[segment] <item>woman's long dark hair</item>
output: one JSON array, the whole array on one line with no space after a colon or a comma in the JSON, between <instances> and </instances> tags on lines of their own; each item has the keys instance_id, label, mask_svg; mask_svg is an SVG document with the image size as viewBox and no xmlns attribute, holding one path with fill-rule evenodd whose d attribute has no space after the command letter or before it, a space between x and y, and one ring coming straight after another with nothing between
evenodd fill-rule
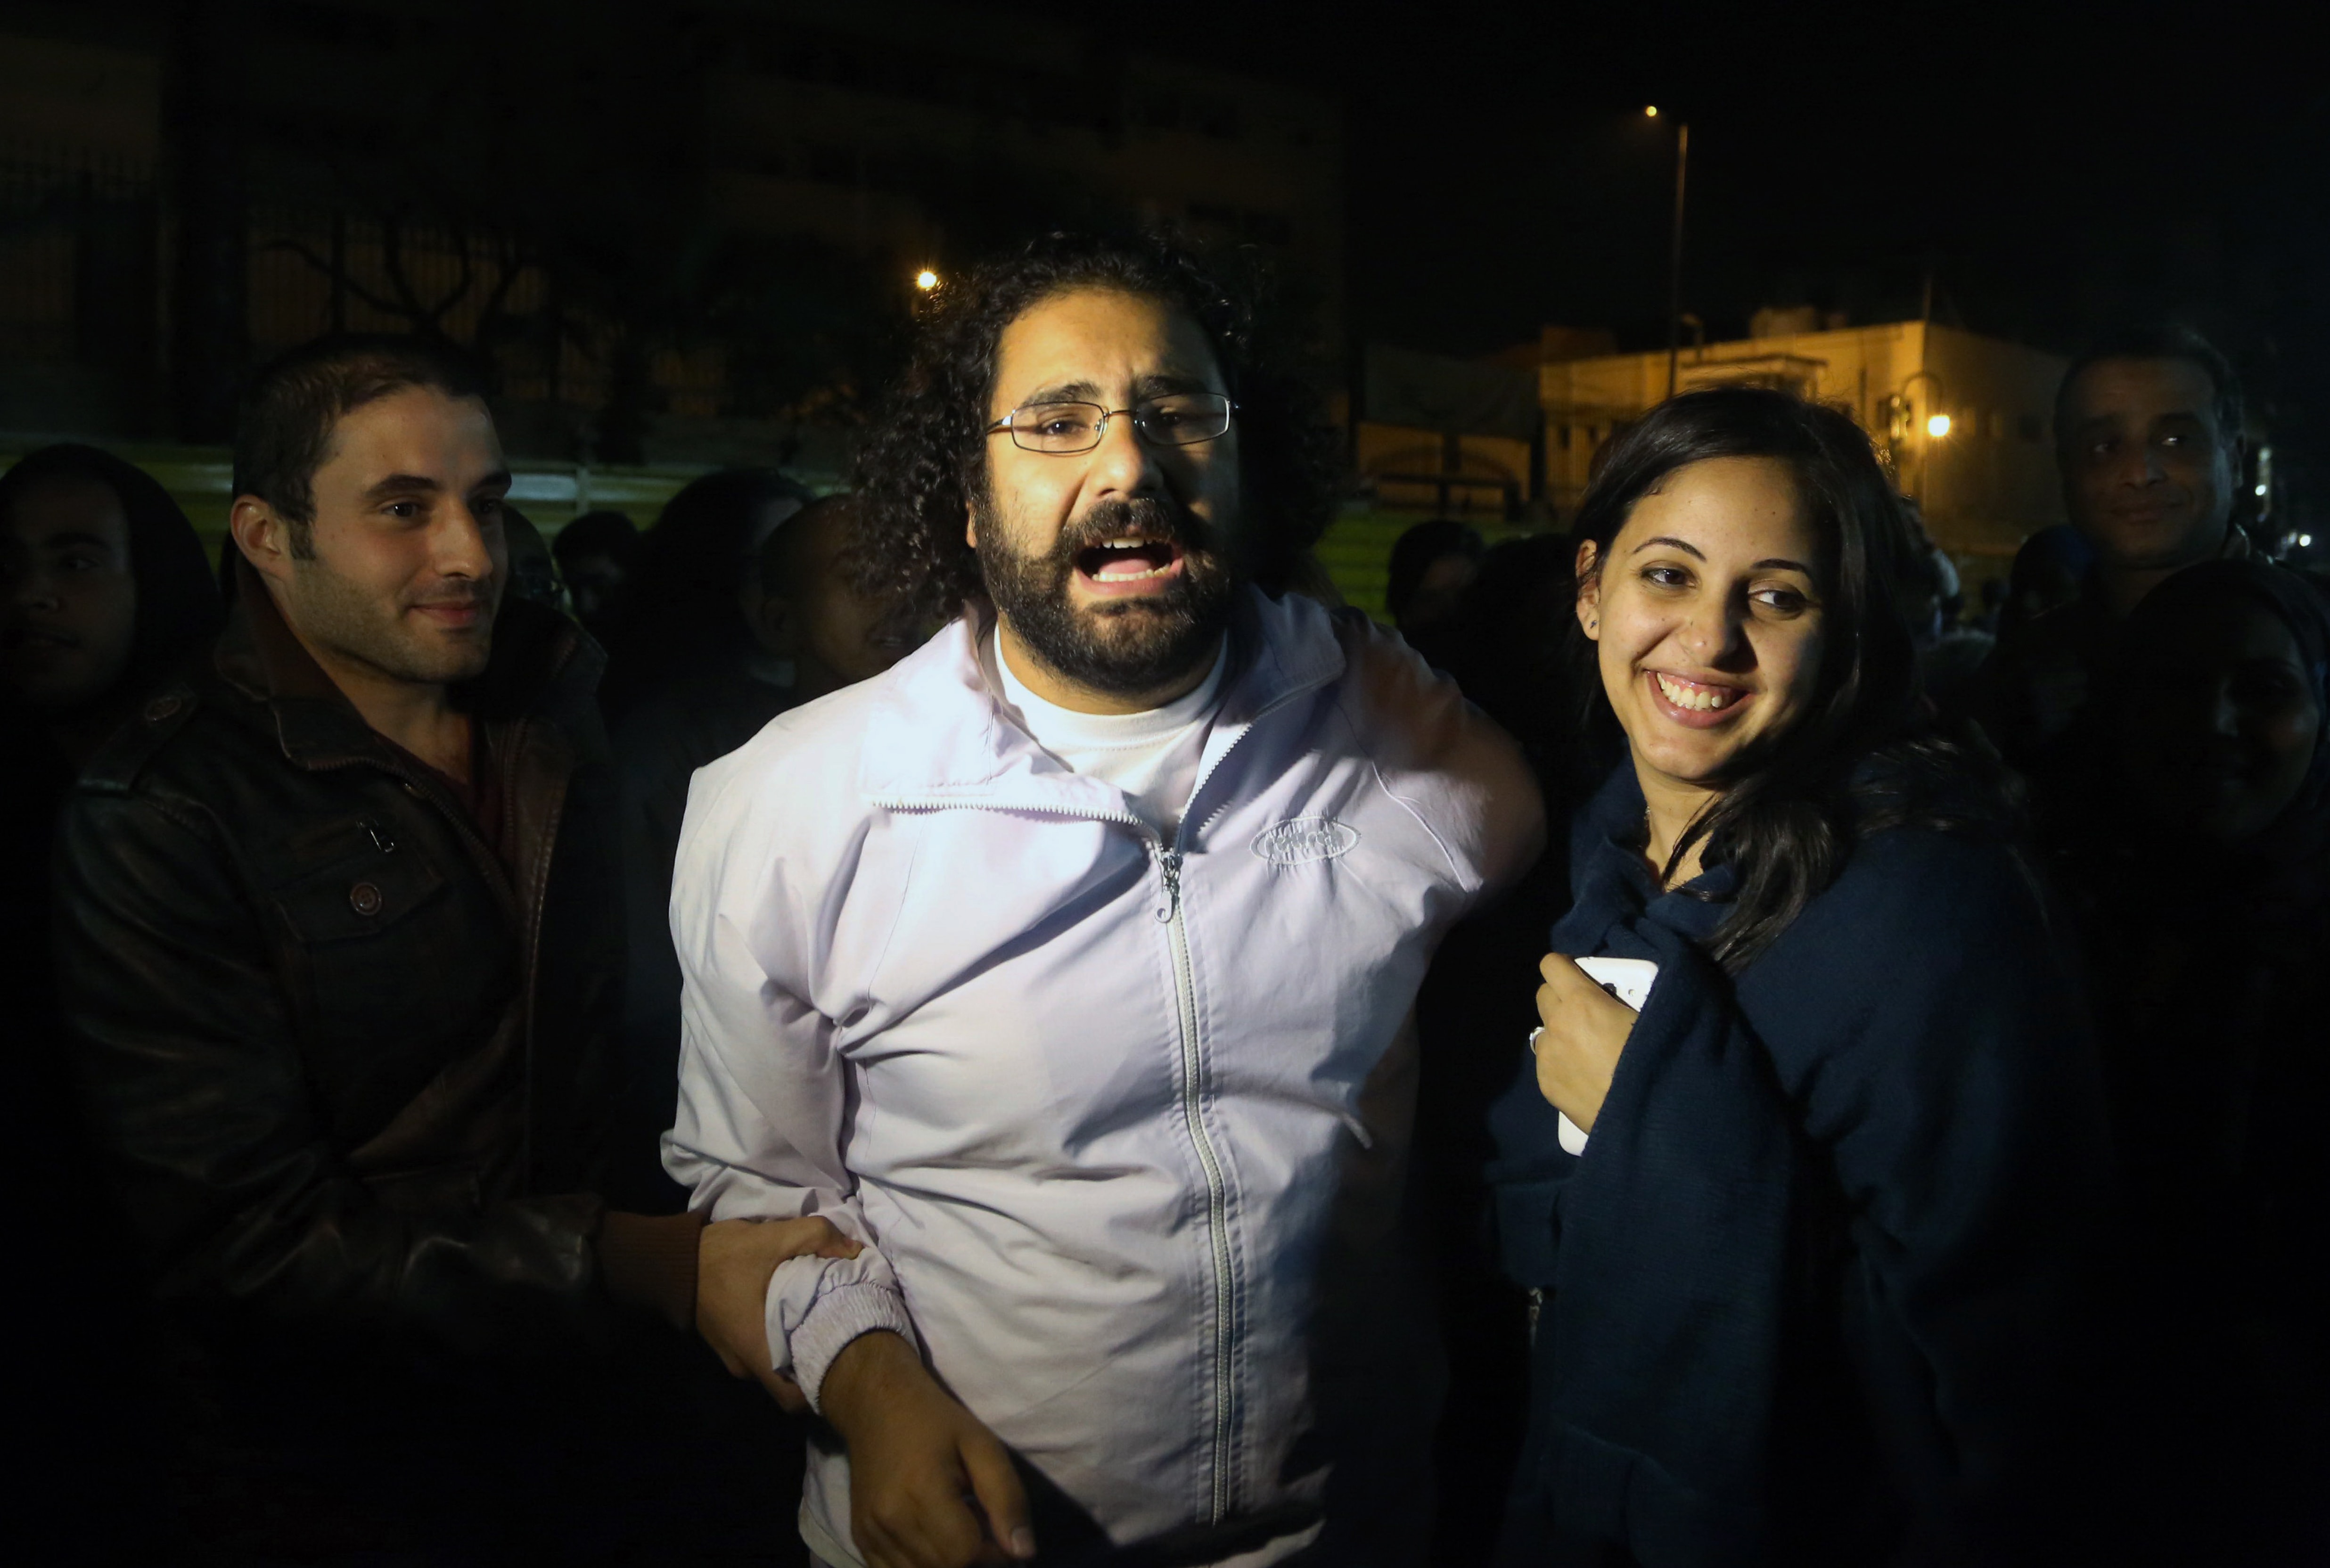
<instances>
[{"instance_id":1,"label":"woman's long dark hair","mask_svg":"<svg viewBox=\"0 0 2330 1568\"><path fill-rule=\"evenodd\" d=\"M1777 390L1730 385L1682 394L1659 406L1615 442L1580 505L1576 537L1595 544L1595 559L1579 584L1596 582L1609 549L1637 502L1689 464L1719 458L1776 459L1791 468L1818 542L1823 650L1814 693L1801 718L1734 760L1717 802L1680 836L1664 870L1669 880L1694 844L1705 841L1705 860L1733 870L1733 908L1718 930L1711 955L1732 974L1750 965L1842 870L1855 839L1892 826L2006 826L2013 815L2000 769L1970 749L1938 737L1920 698L1916 651L1889 589L1909 542L1899 500L1864 432L1843 413ZM1593 644L1580 636L1590 699L1600 717L1608 715Z\"/></svg>"}]
</instances>

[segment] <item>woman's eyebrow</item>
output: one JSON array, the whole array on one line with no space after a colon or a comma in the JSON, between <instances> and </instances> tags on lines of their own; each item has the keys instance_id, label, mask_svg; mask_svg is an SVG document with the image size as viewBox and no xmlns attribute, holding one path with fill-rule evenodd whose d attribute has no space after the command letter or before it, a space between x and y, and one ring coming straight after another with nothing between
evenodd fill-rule
<instances>
[{"instance_id":1,"label":"woman's eyebrow","mask_svg":"<svg viewBox=\"0 0 2330 1568\"><path fill-rule=\"evenodd\" d=\"M1706 557L1700 550L1688 542L1672 537L1658 537L1644 541L1634 553L1638 554L1655 546L1664 545L1682 551L1698 559L1704 561Z\"/></svg>"},{"instance_id":2,"label":"woman's eyebrow","mask_svg":"<svg viewBox=\"0 0 2330 1568\"><path fill-rule=\"evenodd\" d=\"M1757 561L1755 565L1757 569L1773 568L1794 570L1809 576L1813 575L1810 566L1792 559L1774 557Z\"/></svg>"}]
</instances>

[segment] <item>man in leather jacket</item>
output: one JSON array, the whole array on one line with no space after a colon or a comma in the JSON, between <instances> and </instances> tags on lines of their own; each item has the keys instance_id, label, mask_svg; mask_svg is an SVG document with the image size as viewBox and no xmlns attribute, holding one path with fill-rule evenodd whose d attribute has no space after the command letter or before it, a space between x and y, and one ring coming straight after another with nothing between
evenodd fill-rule
<instances>
[{"instance_id":1,"label":"man in leather jacket","mask_svg":"<svg viewBox=\"0 0 2330 1568\"><path fill-rule=\"evenodd\" d=\"M262 374L246 404L235 457L235 607L223 635L152 695L81 774L59 831L58 975L104 1180L119 1193L190 1391L191 1529L205 1541L260 1554L545 1542L548 1519L596 1520L594 1463L621 1447L597 1440L648 1407L620 1396L622 1355L658 1318L684 1330L731 1285L753 1314L777 1260L827 1233L704 1231L697 1216L631 1214L609 1201L649 1189L655 1149L603 1146L617 1066L621 906L605 739L594 702L601 654L575 625L504 593L501 503L510 481L488 411L464 366L406 342L347 339L297 352Z\"/></svg>"}]
</instances>

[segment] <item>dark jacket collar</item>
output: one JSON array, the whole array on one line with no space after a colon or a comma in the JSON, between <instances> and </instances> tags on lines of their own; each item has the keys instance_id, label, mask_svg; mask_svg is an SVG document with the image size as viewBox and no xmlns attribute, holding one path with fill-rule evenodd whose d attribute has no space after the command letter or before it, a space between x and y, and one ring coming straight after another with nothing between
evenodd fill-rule
<instances>
[{"instance_id":1,"label":"dark jacket collar","mask_svg":"<svg viewBox=\"0 0 2330 1568\"><path fill-rule=\"evenodd\" d=\"M1681 888L1662 892L1643 858L1645 802L1631 761L1622 760L1573 822L1571 850L1573 908L1557 928L1556 950L1571 952L1561 941L1590 940L1611 925L1646 917L1695 940L1707 941L1729 910L1737 877L1729 868L1718 863Z\"/></svg>"},{"instance_id":2,"label":"dark jacket collar","mask_svg":"<svg viewBox=\"0 0 2330 1568\"><path fill-rule=\"evenodd\" d=\"M385 758L387 746L286 624L264 583L245 561L237 560L235 603L214 650L212 665L222 680L253 701L267 705L285 756L309 767L359 757ZM456 705L491 723L535 716L549 718L573 735L596 730L590 717L603 656L581 631L554 611L507 596L497 615L488 667L478 678L452 689Z\"/></svg>"}]
</instances>

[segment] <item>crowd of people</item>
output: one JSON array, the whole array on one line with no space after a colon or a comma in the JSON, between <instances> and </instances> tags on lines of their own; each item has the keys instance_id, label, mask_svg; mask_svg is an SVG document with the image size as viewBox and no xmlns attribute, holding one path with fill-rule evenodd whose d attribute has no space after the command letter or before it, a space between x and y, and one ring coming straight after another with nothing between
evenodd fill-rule
<instances>
[{"instance_id":1,"label":"crowd of people","mask_svg":"<svg viewBox=\"0 0 2330 1568\"><path fill-rule=\"evenodd\" d=\"M2330 883L2330 596L2246 533L2239 378L2190 333L2130 330L2074 360L2055 411L2069 525L2034 536L1983 613L1850 417L1777 390L1721 386L1669 399L1609 443L1570 528L1497 543L1444 519L1412 529L1391 556L1388 630L1334 604L1313 553L1335 499L1315 401L1246 296L1169 238L1049 234L949 282L837 496L754 469L695 480L647 531L598 511L545 539L516 510L483 380L459 355L409 339L327 338L259 370L242 400L223 562L149 476L95 447L51 446L0 474L7 951L28 956L11 1150L33 1212L31 1429L47 1436L35 1535L60 1555L227 1563L804 1561L828 1568L1063 1565L2308 1563L2330 1554L2330 1273L2321 1260Z\"/></svg>"}]
</instances>

